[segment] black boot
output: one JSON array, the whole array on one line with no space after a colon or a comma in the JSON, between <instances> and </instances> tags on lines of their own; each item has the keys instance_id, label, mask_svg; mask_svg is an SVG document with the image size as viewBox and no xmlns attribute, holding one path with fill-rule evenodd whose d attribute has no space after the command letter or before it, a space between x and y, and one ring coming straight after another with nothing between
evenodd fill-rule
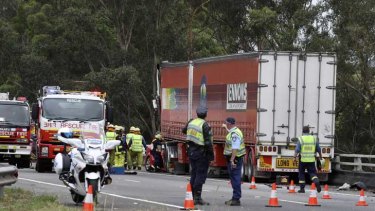
<instances>
[{"instance_id":1,"label":"black boot","mask_svg":"<svg viewBox=\"0 0 375 211\"><path fill-rule=\"evenodd\" d=\"M193 193L194 205L209 205L209 203L205 201L201 198L201 190L195 190Z\"/></svg>"},{"instance_id":2,"label":"black boot","mask_svg":"<svg viewBox=\"0 0 375 211\"><path fill-rule=\"evenodd\" d=\"M305 191L304 186L300 186L300 190L296 191L299 193L305 193Z\"/></svg>"},{"instance_id":3,"label":"black boot","mask_svg":"<svg viewBox=\"0 0 375 211\"><path fill-rule=\"evenodd\" d=\"M321 186L318 178L315 178L313 181L313 182L316 186L318 194L319 193L321 192Z\"/></svg>"}]
</instances>

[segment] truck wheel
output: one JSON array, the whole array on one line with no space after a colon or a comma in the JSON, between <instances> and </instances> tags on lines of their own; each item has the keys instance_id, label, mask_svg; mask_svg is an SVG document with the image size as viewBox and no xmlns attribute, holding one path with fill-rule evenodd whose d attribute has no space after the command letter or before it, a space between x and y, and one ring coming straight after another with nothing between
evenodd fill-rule
<instances>
[{"instance_id":1,"label":"truck wheel","mask_svg":"<svg viewBox=\"0 0 375 211\"><path fill-rule=\"evenodd\" d=\"M24 156L26 157L22 157L18 159L17 160L17 167L20 168L29 168L30 166L30 156Z\"/></svg>"},{"instance_id":2,"label":"truck wheel","mask_svg":"<svg viewBox=\"0 0 375 211\"><path fill-rule=\"evenodd\" d=\"M41 162L40 159L37 159L36 164L35 170L40 173L44 172L45 171L42 165L41 166Z\"/></svg>"},{"instance_id":3,"label":"truck wheel","mask_svg":"<svg viewBox=\"0 0 375 211\"><path fill-rule=\"evenodd\" d=\"M253 164L252 155L253 154L249 153L247 163L246 165L243 165L243 178L246 182L247 181L251 182L252 177L254 174L254 168Z\"/></svg>"},{"instance_id":4,"label":"truck wheel","mask_svg":"<svg viewBox=\"0 0 375 211\"><path fill-rule=\"evenodd\" d=\"M163 164L166 172L169 173L171 172L169 172L170 168L169 170L169 165L171 161L170 160L170 152L169 152L167 144L165 144L165 150L163 158L163 162L164 162Z\"/></svg>"}]
</instances>

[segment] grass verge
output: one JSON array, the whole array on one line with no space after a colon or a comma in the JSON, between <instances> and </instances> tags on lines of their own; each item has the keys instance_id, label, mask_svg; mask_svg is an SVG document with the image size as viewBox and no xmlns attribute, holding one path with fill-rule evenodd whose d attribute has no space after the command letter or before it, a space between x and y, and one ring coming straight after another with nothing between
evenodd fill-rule
<instances>
[{"instance_id":1,"label":"grass verge","mask_svg":"<svg viewBox=\"0 0 375 211\"><path fill-rule=\"evenodd\" d=\"M77 211L82 209L66 207L62 205L60 205L58 201L56 196L42 195L36 195L29 191L24 190L17 188L5 188L4 195L0 200L0 210L9 211L48 211L52 210L59 211Z\"/></svg>"}]
</instances>

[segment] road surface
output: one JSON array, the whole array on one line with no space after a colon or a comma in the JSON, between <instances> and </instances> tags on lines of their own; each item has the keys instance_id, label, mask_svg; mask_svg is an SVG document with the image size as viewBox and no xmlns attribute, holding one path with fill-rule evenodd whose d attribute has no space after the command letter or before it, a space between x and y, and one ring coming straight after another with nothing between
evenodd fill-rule
<instances>
[{"instance_id":1,"label":"road surface","mask_svg":"<svg viewBox=\"0 0 375 211\"><path fill-rule=\"evenodd\" d=\"M183 207L187 184L189 177L166 174L152 173L142 171L135 175L112 175L113 183L105 187L99 196L99 203L95 210L145 210L149 211L158 210L178 210ZM323 191L318 194L318 202L322 207L309 207L305 206L309 198L310 192L308 191L304 194L289 194L286 187L278 188L277 195L281 208L271 208L265 207L270 197L271 189L268 184L257 184L257 190L249 190L250 183L244 183L242 187L241 207L230 207L225 205L224 202L231 198L232 190L228 180L220 179L208 179L204 187L202 197L212 204L209 206L197 206L201 210L223 211L230 210L269 210L273 209L289 211L290 210L333 210L337 211L352 210L375 210L375 194L371 193L366 193L366 200L369 206L367 207L356 207L355 205L359 199L359 193L355 191L347 191L343 192L331 191L329 193L333 199L331 200L322 200ZM81 204L77 205L71 200L69 190L58 180L58 176L54 173L38 173L32 169L19 169L19 180L11 187L17 187L29 190L37 194L45 194L57 196L61 204L71 207L81 208ZM309 186L305 189L309 190Z\"/></svg>"}]
</instances>

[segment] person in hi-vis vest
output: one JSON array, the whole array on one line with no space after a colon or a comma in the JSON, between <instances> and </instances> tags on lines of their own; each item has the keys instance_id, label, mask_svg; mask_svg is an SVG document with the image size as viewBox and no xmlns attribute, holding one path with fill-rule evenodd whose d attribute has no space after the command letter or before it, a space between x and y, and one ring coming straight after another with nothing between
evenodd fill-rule
<instances>
[{"instance_id":1,"label":"person in hi-vis vest","mask_svg":"<svg viewBox=\"0 0 375 211\"><path fill-rule=\"evenodd\" d=\"M139 128L135 128L134 133L135 134L131 137L127 146L128 150L128 154L127 159L128 167L129 171L132 167L133 165L133 159L136 159L136 166L133 167L134 170L137 165L139 171L141 169L143 162L143 149L147 150L147 146L145 141L141 133Z\"/></svg>"},{"instance_id":2,"label":"person in hi-vis vest","mask_svg":"<svg viewBox=\"0 0 375 211\"><path fill-rule=\"evenodd\" d=\"M129 149L127 147L131 138L134 134L135 127L133 126L131 126L129 130L129 134L128 132L123 138L122 143L124 147L125 151L125 162L124 166L127 170L128 168L128 163Z\"/></svg>"},{"instance_id":3,"label":"person in hi-vis vest","mask_svg":"<svg viewBox=\"0 0 375 211\"><path fill-rule=\"evenodd\" d=\"M227 205L232 206L241 206L240 200L241 196L241 177L242 177L241 173L243 162L243 157L246 153L246 149L245 147L243 134L241 130L235 126L236 120L232 117L228 117L223 125L228 131L226 138L225 146L224 151L224 155L227 159L227 167L231 183L233 189L232 198L224 203Z\"/></svg>"},{"instance_id":4,"label":"person in hi-vis vest","mask_svg":"<svg viewBox=\"0 0 375 211\"><path fill-rule=\"evenodd\" d=\"M106 142L114 140L116 140L117 134L115 132L115 126L111 124L107 126L106 138ZM109 154L109 160L110 166L114 165L115 154L115 150L111 150Z\"/></svg>"},{"instance_id":5,"label":"person in hi-vis vest","mask_svg":"<svg viewBox=\"0 0 375 211\"><path fill-rule=\"evenodd\" d=\"M210 204L206 201L201 198L202 193L202 189L207 177L208 170L210 162L214 160L213 146L212 141L212 133L210 125L205 120L208 111L207 107L203 106L199 106L196 110L197 118L190 120L182 130L182 132L188 137L186 137L188 148L188 155L191 168L191 173L190 182L192 189L194 204L197 205L208 205Z\"/></svg>"},{"instance_id":6,"label":"person in hi-vis vest","mask_svg":"<svg viewBox=\"0 0 375 211\"><path fill-rule=\"evenodd\" d=\"M295 160L299 155L299 180L300 188L299 193L305 193L305 171L306 169L311 178L311 181L315 184L317 188L317 192L321 191L320 183L318 178L315 164L316 160L316 153L319 153L319 158L322 159L321 149L318 142L314 136L310 134L310 130L309 126L303 126L303 134L298 140L295 151Z\"/></svg>"}]
</instances>

